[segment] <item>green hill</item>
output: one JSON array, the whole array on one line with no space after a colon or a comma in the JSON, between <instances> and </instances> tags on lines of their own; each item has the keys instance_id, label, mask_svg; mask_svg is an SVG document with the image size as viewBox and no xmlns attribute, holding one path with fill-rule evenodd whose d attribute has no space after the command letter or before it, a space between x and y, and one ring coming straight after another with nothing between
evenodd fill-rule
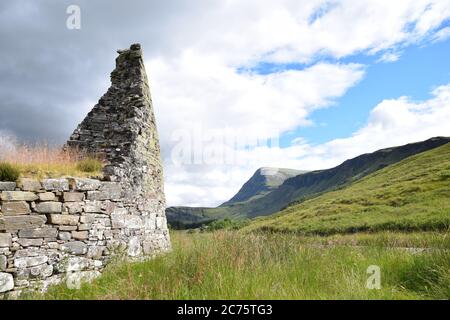
<instances>
[{"instance_id":1,"label":"green hill","mask_svg":"<svg viewBox=\"0 0 450 320\"><path fill-rule=\"evenodd\" d=\"M275 168L263 168L258 170L233 198L216 208L172 207L166 209L166 213L169 224L177 229L194 228L215 220L227 218L235 219L252 218L273 214L281 210L290 204L307 200L323 193L340 188L381 169L398 162L408 157L443 145L450 142L450 138L444 137L436 137L421 142L411 143L406 145L379 150L375 152L361 155L352 159L347 160L334 168L309 172L304 172L287 169L276 169L276 175L262 174L265 170L270 173Z\"/></svg>"},{"instance_id":2,"label":"green hill","mask_svg":"<svg viewBox=\"0 0 450 320\"><path fill-rule=\"evenodd\" d=\"M250 231L260 230L265 231L290 232L305 234L322 234L347 233L363 231L396 230L447 230L450 226L450 142L440 147L412 156L397 163L377 171L341 189L325 193L312 199L293 205L278 213L269 217L255 219L245 230Z\"/></svg>"}]
</instances>

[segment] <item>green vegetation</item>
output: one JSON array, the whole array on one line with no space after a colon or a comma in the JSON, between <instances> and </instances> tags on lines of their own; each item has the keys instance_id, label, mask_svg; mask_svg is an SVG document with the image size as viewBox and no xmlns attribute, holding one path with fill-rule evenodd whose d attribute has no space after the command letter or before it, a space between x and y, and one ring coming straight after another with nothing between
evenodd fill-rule
<instances>
[{"instance_id":1,"label":"green vegetation","mask_svg":"<svg viewBox=\"0 0 450 320\"><path fill-rule=\"evenodd\" d=\"M348 233L365 231L398 230L410 231L415 230L449 230L450 223L450 143L438 148L412 156L398 163L380 170L339 190L328 192L317 197L289 207L277 214L269 217L256 219L243 230L252 231L256 230L280 232L291 232L305 234L318 234L325 235L337 233Z\"/></svg>"},{"instance_id":2,"label":"green vegetation","mask_svg":"<svg viewBox=\"0 0 450 320\"><path fill-rule=\"evenodd\" d=\"M236 230L240 229L249 224L249 220L238 220L224 219L222 220L216 220L212 222L206 226L201 230L205 231L209 231L226 230Z\"/></svg>"},{"instance_id":3,"label":"green vegetation","mask_svg":"<svg viewBox=\"0 0 450 320\"><path fill-rule=\"evenodd\" d=\"M19 177L20 176L20 172L18 168L9 163L5 162L0 162L0 181L7 181L12 182L16 181Z\"/></svg>"},{"instance_id":4,"label":"green vegetation","mask_svg":"<svg viewBox=\"0 0 450 320\"><path fill-rule=\"evenodd\" d=\"M99 172L102 170L103 166L102 162L100 160L93 158L85 158L87 159L80 160L76 165L76 167L79 171L87 173L92 173Z\"/></svg>"},{"instance_id":5,"label":"green vegetation","mask_svg":"<svg viewBox=\"0 0 450 320\"><path fill-rule=\"evenodd\" d=\"M379 150L375 152L361 155L352 159L347 160L338 166L330 169L313 171L304 173L283 169L277 174L273 176L261 174L262 168L258 170L233 198L216 208L204 208L176 207L168 208L166 212L170 224L182 228L197 227L203 223L208 223L212 220L225 219L243 219L271 215L282 210L293 203L306 201L326 192L340 189L370 174L410 157L443 145L450 142L450 138L444 137L436 137L421 142L413 143L402 146ZM445 180L445 172L443 177L440 178Z\"/></svg>"},{"instance_id":6,"label":"green vegetation","mask_svg":"<svg viewBox=\"0 0 450 320\"><path fill-rule=\"evenodd\" d=\"M69 290L63 285L52 287L47 294L31 296L38 299L450 299L450 255L448 250L435 249L419 253L392 247L400 238L410 244L414 243L414 237L404 234L385 233L381 235L363 235L362 241L368 244L373 243L370 247L339 246L323 247L312 245L317 239L321 244L322 238L304 237L288 234L243 234L239 232L219 232L194 234L176 232L172 234L174 251L146 262L113 264L107 267L103 275L92 283L83 285L80 290ZM366 289L367 268L371 265L378 265L381 271L381 290ZM429 233L420 240L420 245L428 247L441 243L448 235L437 233ZM385 243L389 247L382 247L377 245ZM358 236L353 234L354 240L358 242Z\"/></svg>"},{"instance_id":7,"label":"green vegetation","mask_svg":"<svg viewBox=\"0 0 450 320\"><path fill-rule=\"evenodd\" d=\"M100 177L102 173L101 169L94 171L85 171L78 167L77 161L72 163L44 163L22 164L16 164L14 165L20 173L20 177L41 179L48 178L56 178L65 176L84 177Z\"/></svg>"}]
</instances>

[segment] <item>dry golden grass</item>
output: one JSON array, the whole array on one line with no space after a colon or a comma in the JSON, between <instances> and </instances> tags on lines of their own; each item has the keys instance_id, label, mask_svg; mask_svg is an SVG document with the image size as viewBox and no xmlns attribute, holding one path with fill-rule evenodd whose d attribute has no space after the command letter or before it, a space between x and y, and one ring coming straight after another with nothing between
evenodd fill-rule
<instances>
[{"instance_id":1,"label":"dry golden grass","mask_svg":"<svg viewBox=\"0 0 450 320\"><path fill-rule=\"evenodd\" d=\"M101 175L102 162L79 150L71 149L62 151L63 148L51 146L46 143L39 143L32 145L18 144L3 151L0 155L0 161L8 163L12 165L20 171L20 176L30 178L52 178L64 176L93 176L97 177ZM97 162L96 170L87 172L79 165L87 159Z\"/></svg>"}]
</instances>

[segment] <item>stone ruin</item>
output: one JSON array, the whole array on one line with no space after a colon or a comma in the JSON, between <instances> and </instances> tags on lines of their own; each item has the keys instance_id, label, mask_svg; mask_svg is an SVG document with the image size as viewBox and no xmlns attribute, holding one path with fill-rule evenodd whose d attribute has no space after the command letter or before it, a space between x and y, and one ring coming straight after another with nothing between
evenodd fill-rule
<instances>
[{"instance_id":1,"label":"stone ruin","mask_svg":"<svg viewBox=\"0 0 450 320\"><path fill-rule=\"evenodd\" d=\"M134 43L128 50L119 50L115 69L111 74L111 86L70 137L65 148L75 148L101 157L105 163L102 180L71 177L38 180L24 179L18 182L0 182L0 294L15 298L24 290L46 290L49 285L65 281L69 287L78 288L81 282L96 278L114 254L133 259L138 259L171 249L165 213L165 200L163 188L163 177L158 137L141 47Z\"/></svg>"}]
</instances>

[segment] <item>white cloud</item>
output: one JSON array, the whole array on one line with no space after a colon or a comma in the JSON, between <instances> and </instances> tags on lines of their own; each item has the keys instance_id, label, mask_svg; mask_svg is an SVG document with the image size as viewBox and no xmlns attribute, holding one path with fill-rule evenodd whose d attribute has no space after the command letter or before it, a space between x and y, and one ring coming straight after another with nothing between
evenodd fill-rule
<instances>
[{"instance_id":1,"label":"white cloud","mask_svg":"<svg viewBox=\"0 0 450 320\"><path fill-rule=\"evenodd\" d=\"M178 44L177 50L170 51L170 55L154 55L146 63L150 76L153 99L164 153L166 192L169 205L215 205L230 198L258 167L269 166L311 169L329 167L346 158L382 144L376 140L365 140L365 135L376 126L376 119L382 119L385 126L399 127L388 111L374 111L367 128L357 133L349 140L338 140L317 146L310 146L299 138L294 146L287 148L270 148L259 146L246 151L228 143L228 139L251 141L257 138L273 138L301 126L312 125L309 116L315 109L329 107L364 76L365 69L363 65L320 63L320 56L340 58L358 53L380 54L380 61L391 62L398 60L405 47L437 36L442 22L450 16L450 1L425 0L381 1L370 0L328 1L231 1L209 2L207 10L180 15L177 23L183 28L170 28L170 39ZM237 71L257 65L261 62L282 63L307 63L311 65L303 70L285 70L265 75ZM175 164L172 158L173 153L189 147L194 154L188 154L197 164ZM214 149L231 156L232 162L206 162L202 154ZM395 112L416 118L410 109L398 106ZM359 149L357 140L362 140L363 149Z\"/></svg>"}]
</instances>

